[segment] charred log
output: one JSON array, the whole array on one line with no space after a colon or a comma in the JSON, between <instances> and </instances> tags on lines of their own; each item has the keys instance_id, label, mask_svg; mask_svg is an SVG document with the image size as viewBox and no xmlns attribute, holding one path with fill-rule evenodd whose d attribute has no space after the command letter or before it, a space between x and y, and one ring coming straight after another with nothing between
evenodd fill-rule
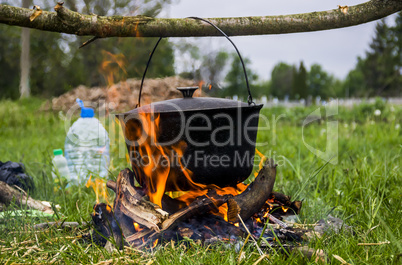
<instances>
[{"instance_id":1,"label":"charred log","mask_svg":"<svg viewBox=\"0 0 402 265\"><path fill-rule=\"evenodd\" d=\"M162 198L162 209L166 211L170 214L176 213L176 212L185 207L186 207L186 203L182 201L175 199L174 199L167 195L164 195Z\"/></svg>"},{"instance_id":2,"label":"charred log","mask_svg":"<svg viewBox=\"0 0 402 265\"><path fill-rule=\"evenodd\" d=\"M91 214L94 226L93 240L98 244L105 246L108 241L113 243L119 248L123 248L123 232L120 224L113 212L111 207L103 203L94 205L94 213Z\"/></svg>"},{"instance_id":3,"label":"charred log","mask_svg":"<svg viewBox=\"0 0 402 265\"><path fill-rule=\"evenodd\" d=\"M265 163L262 169L261 169L253 183L250 184L245 191L238 195L233 198L234 203L229 204L229 212L233 212L233 206L237 208L242 219L245 220L249 219L254 213L258 212L268 199L272 191L276 176L276 165L272 159L268 159Z\"/></svg>"},{"instance_id":4,"label":"charred log","mask_svg":"<svg viewBox=\"0 0 402 265\"><path fill-rule=\"evenodd\" d=\"M217 194L214 190L210 190L206 195L199 197L195 200L188 206L182 209L170 216L162 223L160 231L156 231L151 234L148 238L146 244L154 241L163 235L165 231L173 229L180 223L184 221L189 219L194 216L201 216L211 211L217 212L219 207L220 206L228 201L233 195L225 195L221 196ZM125 239L132 245L138 244L135 241L150 233L151 229L147 231L142 231L138 233L133 234Z\"/></svg>"},{"instance_id":5,"label":"charred log","mask_svg":"<svg viewBox=\"0 0 402 265\"><path fill-rule=\"evenodd\" d=\"M299 214L302 206L302 201L291 201L291 196L286 195L278 192L272 192L269 198L271 200L276 202L281 203L281 205L291 209L293 214Z\"/></svg>"},{"instance_id":6,"label":"charred log","mask_svg":"<svg viewBox=\"0 0 402 265\"><path fill-rule=\"evenodd\" d=\"M195 200L187 207L181 210L170 216L167 220L162 223L162 230L166 230L166 229L174 227L178 223L183 220L187 219L195 215L202 215L211 211L219 212L218 208L223 204L227 202L233 195L225 195L221 196L217 194L215 190L211 190L205 195L199 197Z\"/></svg>"}]
</instances>

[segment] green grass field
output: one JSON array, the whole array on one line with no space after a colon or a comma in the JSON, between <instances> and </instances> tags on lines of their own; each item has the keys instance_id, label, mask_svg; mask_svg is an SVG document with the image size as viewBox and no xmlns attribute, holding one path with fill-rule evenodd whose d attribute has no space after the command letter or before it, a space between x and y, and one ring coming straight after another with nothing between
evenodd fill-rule
<instances>
[{"instance_id":1,"label":"green grass field","mask_svg":"<svg viewBox=\"0 0 402 265\"><path fill-rule=\"evenodd\" d=\"M338 255L351 264L402 264L402 129L402 108L398 106L389 106L378 100L375 104L363 104L352 109L341 108L332 121L338 121L338 164L328 164L309 151L303 142L302 133L302 122L316 107L286 109L282 108L262 109L270 122L282 114L274 127L272 123L269 130L258 132L258 143L269 143L257 149L267 156L273 157L279 165L274 190L304 201L299 222L311 224L324 217L333 209L331 214L342 219L355 230L355 235L345 232L327 235L309 242L310 247L323 250L328 256L328 262L332 264L342 264L332 256ZM89 230L84 227L70 230L50 229L34 231L31 225L49 220L88 221L95 201L94 191L87 188L65 188L65 181L51 178L51 167L52 149L63 148L66 132L64 126L64 114L38 111L42 100L32 99L21 101L0 101L0 162L10 160L24 163L29 174L34 177L36 188L32 195L36 199L50 201L61 206L58 214L51 217L41 217L25 214L16 217L6 213L0 220L0 264L25 263L57 263L61 264L90 263L110 264L114 263L167 264L237 264L239 255L234 247L226 244L204 247L192 242L182 244L159 246L152 250L146 251L127 249L110 253L98 246L87 243L75 237ZM304 142L325 151L326 137L326 125L329 119L304 127ZM262 260L259 264L310 264L315 262L297 253L285 254L280 251L266 249L269 258ZM121 136L116 132L111 140L111 179L115 178L120 170L128 166L125 153L121 151ZM253 264L261 257L252 243L245 246L246 255L240 264ZM358 242L375 243L386 241L390 243L373 246L358 246ZM114 121L106 119L106 129L118 128ZM373 113L378 109L382 112L378 117ZM320 113L325 116L324 107Z\"/></svg>"}]
</instances>

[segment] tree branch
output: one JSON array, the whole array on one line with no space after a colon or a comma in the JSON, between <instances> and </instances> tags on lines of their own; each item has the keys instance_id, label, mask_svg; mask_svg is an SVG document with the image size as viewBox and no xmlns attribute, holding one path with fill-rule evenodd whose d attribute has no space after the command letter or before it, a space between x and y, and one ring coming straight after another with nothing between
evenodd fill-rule
<instances>
[{"instance_id":1,"label":"tree branch","mask_svg":"<svg viewBox=\"0 0 402 265\"><path fill-rule=\"evenodd\" d=\"M47 31L60 32L82 36L87 35L101 38L110 37L184 37L219 36L219 32L205 23L191 19L165 18L153 18L141 16L130 16L132 17L85 15L72 11L64 7L60 3L55 6L55 12L44 11L32 21L29 19L34 10L9 6L4 4L0 4L0 23L17 26L26 27ZM214 18L207 18L230 36L278 34L288 33L318 31L352 26L361 24L382 18L402 10L402 0L372 0L359 5L347 7L341 7L335 10L289 15L254 17Z\"/></svg>"},{"instance_id":2,"label":"tree branch","mask_svg":"<svg viewBox=\"0 0 402 265\"><path fill-rule=\"evenodd\" d=\"M2 181L0 181L0 203L8 204L14 201L15 203L21 207L25 207L26 206L29 208L41 211L49 214L53 214L54 213L52 209L48 206L39 201L32 198L25 193L18 190L10 186L6 183Z\"/></svg>"}]
</instances>

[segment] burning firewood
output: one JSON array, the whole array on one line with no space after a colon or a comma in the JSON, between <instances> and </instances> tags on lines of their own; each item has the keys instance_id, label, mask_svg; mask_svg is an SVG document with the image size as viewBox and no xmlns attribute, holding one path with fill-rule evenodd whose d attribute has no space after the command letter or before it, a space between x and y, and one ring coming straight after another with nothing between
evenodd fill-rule
<instances>
[{"instance_id":1,"label":"burning firewood","mask_svg":"<svg viewBox=\"0 0 402 265\"><path fill-rule=\"evenodd\" d=\"M189 205L168 216L168 213L163 210L157 205L146 200L140 189L134 187L134 176L132 171L125 169L120 172L116 182L110 181L106 185L117 193L113 209L113 216L110 214L102 218L102 223L97 220L98 226L98 231L107 237L111 236L111 232L104 232L105 228L114 226L115 220L118 220L121 231L127 242L133 244L139 239L147 237L147 241L155 239L165 231L175 228L179 223L192 217L205 214L211 211L218 212L219 207L233 197L232 195L218 195L214 190L210 190L206 195L198 197ZM104 206L97 204L94 208L98 215L93 215L93 218L97 217L99 218L100 214L105 214L105 210L101 211ZM182 207L182 202L170 198L171 204L180 204ZM115 240L119 242L119 236L115 236ZM116 235L120 231L114 231ZM138 229L141 224L142 229ZM169 199L165 198L165 202Z\"/></svg>"},{"instance_id":2,"label":"burning firewood","mask_svg":"<svg viewBox=\"0 0 402 265\"><path fill-rule=\"evenodd\" d=\"M159 227L169 214L162 210L159 206L144 199L137 191L134 186L134 174L128 169L126 169L121 171L117 179L115 191L116 193L116 197L114 205L114 212L120 221L120 215L124 219L123 215L131 218L131 226L133 226L133 221L154 230L159 231Z\"/></svg>"},{"instance_id":3,"label":"burning firewood","mask_svg":"<svg viewBox=\"0 0 402 265\"><path fill-rule=\"evenodd\" d=\"M260 210L265 203L268 199L272 191L276 176L276 165L272 159L268 159L265 163L263 167L259 172L254 182L249 185L245 191L238 195L234 197L233 202L229 204L230 209L227 211L232 212L234 207L238 207L239 214L243 220L247 220L255 213ZM237 218L236 220L230 220L233 222L238 222Z\"/></svg>"},{"instance_id":4,"label":"burning firewood","mask_svg":"<svg viewBox=\"0 0 402 265\"><path fill-rule=\"evenodd\" d=\"M94 241L101 245L105 245L108 241L112 240L119 248L123 248L123 234L122 227L124 219L118 221L116 215L112 211L111 207L103 203L99 203L94 206L94 211L91 215L96 232L93 235Z\"/></svg>"},{"instance_id":5,"label":"burning firewood","mask_svg":"<svg viewBox=\"0 0 402 265\"><path fill-rule=\"evenodd\" d=\"M107 186L116 193L113 209L109 206L104 204L97 204L94 208L95 212L92 216L97 231L106 238L113 238L119 248L126 244L131 246L152 245L166 238L185 238L200 239L206 242L220 238L228 241L231 235L236 237L244 235L244 231L239 226L239 217L251 226L255 226L253 231L261 231L264 223L270 219L269 212L273 206L282 209L284 214L291 207L296 214L300 211L301 202L292 202L288 196L272 191L276 176L276 167L275 162L271 159L266 161L253 183L247 186L243 184L226 190L212 185L205 190L197 190L188 193L187 200L183 200L183 194L177 198L164 194L161 202L162 208L158 205L151 202L146 191L146 187L134 187L134 173L128 169L122 170L119 175L116 182L108 181ZM285 234L293 234L292 230L286 230L288 225L281 225ZM276 223L284 223L275 218ZM241 192L237 196L235 192ZM287 238L295 238L293 235Z\"/></svg>"},{"instance_id":6,"label":"burning firewood","mask_svg":"<svg viewBox=\"0 0 402 265\"><path fill-rule=\"evenodd\" d=\"M156 231L150 235L145 243L153 242L161 236L163 232L174 228L181 222L190 218L194 216L201 216L211 211L218 212L218 207L227 202L233 195L225 195L221 196L217 194L214 190L210 190L206 195L199 197L195 200L188 206L170 216L162 223L160 231ZM135 244L138 236L134 234L135 235L125 238L131 244Z\"/></svg>"}]
</instances>

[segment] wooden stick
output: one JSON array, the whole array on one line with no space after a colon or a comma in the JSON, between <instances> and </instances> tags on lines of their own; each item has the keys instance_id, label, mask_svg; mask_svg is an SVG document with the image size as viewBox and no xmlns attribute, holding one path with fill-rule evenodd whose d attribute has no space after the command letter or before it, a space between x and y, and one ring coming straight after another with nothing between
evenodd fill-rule
<instances>
[{"instance_id":1,"label":"wooden stick","mask_svg":"<svg viewBox=\"0 0 402 265\"><path fill-rule=\"evenodd\" d=\"M269 220L276 224L277 224L283 228L287 228L288 227L287 224L273 216L274 215L269 214Z\"/></svg>"},{"instance_id":2,"label":"wooden stick","mask_svg":"<svg viewBox=\"0 0 402 265\"><path fill-rule=\"evenodd\" d=\"M375 246L387 244L390 244L390 241L383 241L385 242L370 243L359 243L356 245L361 246Z\"/></svg>"},{"instance_id":3,"label":"wooden stick","mask_svg":"<svg viewBox=\"0 0 402 265\"><path fill-rule=\"evenodd\" d=\"M254 242L260 255L263 256L264 254L260 248L258 244L253 235L252 235L247 227L244 222L240 215L238 213L238 217L242 224L245 229L250 237Z\"/></svg>"},{"instance_id":4,"label":"wooden stick","mask_svg":"<svg viewBox=\"0 0 402 265\"><path fill-rule=\"evenodd\" d=\"M20 191L17 190L6 183L2 181L0 181L0 203L6 204L6 205L11 203L11 202L15 201L16 204L21 207L26 206L32 209L39 210L45 213L52 214L54 213L51 207L44 205L41 201L37 200L34 199Z\"/></svg>"},{"instance_id":5,"label":"wooden stick","mask_svg":"<svg viewBox=\"0 0 402 265\"><path fill-rule=\"evenodd\" d=\"M111 189L116 193L117 189L116 185L117 187L117 185L115 181L109 180L108 180L106 184L107 187Z\"/></svg>"},{"instance_id":6,"label":"wooden stick","mask_svg":"<svg viewBox=\"0 0 402 265\"><path fill-rule=\"evenodd\" d=\"M35 224L33 227L35 230L44 229L51 227L68 228L73 228L87 225L86 221L81 224L77 222L47 222L45 223Z\"/></svg>"}]
</instances>

